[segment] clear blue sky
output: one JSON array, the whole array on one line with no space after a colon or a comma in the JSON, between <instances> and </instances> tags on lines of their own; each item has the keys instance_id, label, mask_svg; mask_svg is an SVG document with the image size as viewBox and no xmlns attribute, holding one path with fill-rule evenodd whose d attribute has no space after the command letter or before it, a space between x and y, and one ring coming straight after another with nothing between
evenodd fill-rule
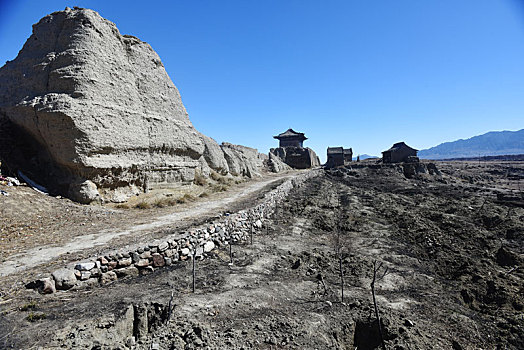
<instances>
[{"instance_id":1,"label":"clear blue sky","mask_svg":"<svg viewBox=\"0 0 524 350\"><path fill-rule=\"evenodd\" d=\"M327 146L353 147L355 154L378 154L399 140L421 150L447 141L474 136L491 130L516 130L524 128L524 6L520 0L440 0L312 1L302 0L232 1L228 0L168 1L0 1L0 65L14 58L31 32L31 25L48 13L74 6L91 8L115 23L122 34L131 34L151 44L160 56L170 76L180 91L191 120L198 130L220 142L225 141L254 147L265 153L278 143L271 137L291 127L310 138L304 143L315 150L324 160Z\"/></svg>"}]
</instances>

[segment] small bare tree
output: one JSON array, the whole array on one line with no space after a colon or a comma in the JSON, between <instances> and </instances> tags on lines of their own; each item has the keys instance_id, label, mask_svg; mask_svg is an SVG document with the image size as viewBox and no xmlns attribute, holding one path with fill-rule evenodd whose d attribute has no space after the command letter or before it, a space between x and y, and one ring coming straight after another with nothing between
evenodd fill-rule
<instances>
[{"instance_id":1,"label":"small bare tree","mask_svg":"<svg viewBox=\"0 0 524 350\"><path fill-rule=\"evenodd\" d=\"M344 294L345 282L344 278L345 274L343 263L345 259L349 254L349 243L346 235L344 235L342 227L342 223L344 219L340 205L340 201L337 199L338 206L335 212L335 221L334 226L333 241L335 257L337 260L338 266L338 270L340 282L341 294L341 302L344 303Z\"/></svg>"},{"instance_id":2,"label":"small bare tree","mask_svg":"<svg viewBox=\"0 0 524 350\"><path fill-rule=\"evenodd\" d=\"M196 246L193 250L192 255L192 292L195 293L196 277Z\"/></svg>"},{"instance_id":3,"label":"small bare tree","mask_svg":"<svg viewBox=\"0 0 524 350\"><path fill-rule=\"evenodd\" d=\"M381 322L379 315L379 312L376 300L375 287L375 283L380 280L384 278L388 272L388 267L384 267L382 262L378 263L378 265L376 260L373 261L373 276L371 284L371 288L374 307L375 314L376 320L377 318L378 329L381 340L382 350L386 350L383 334Z\"/></svg>"},{"instance_id":4,"label":"small bare tree","mask_svg":"<svg viewBox=\"0 0 524 350\"><path fill-rule=\"evenodd\" d=\"M171 296L168 304L166 320L165 321L166 324L168 324L171 318L173 312L176 306L174 303L174 293L172 290L171 295Z\"/></svg>"},{"instance_id":5,"label":"small bare tree","mask_svg":"<svg viewBox=\"0 0 524 350\"><path fill-rule=\"evenodd\" d=\"M228 221L227 224L226 224L229 236L229 247L230 265L233 265L233 255L232 251L233 239L233 230L234 224L230 221Z\"/></svg>"},{"instance_id":6,"label":"small bare tree","mask_svg":"<svg viewBox=\"0 0 524 350\"><path fill-rule=\"evenodd\" d=\"M253 245L254 224L255 221L254 218L255 215L253 210L251 210L248 212L248 216L250 231L250 244Z\"/></svg>"}]
</instances>

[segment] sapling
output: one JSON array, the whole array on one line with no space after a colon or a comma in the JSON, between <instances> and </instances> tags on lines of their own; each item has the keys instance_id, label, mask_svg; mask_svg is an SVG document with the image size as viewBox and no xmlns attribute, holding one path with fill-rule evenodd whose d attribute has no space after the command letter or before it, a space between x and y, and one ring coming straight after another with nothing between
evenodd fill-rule
<instances>
[{"instance_id":1,"label":"sapling","mask_svg":"<svg viewBox=\"0 0 524 350\"><path fill-rule=\"evenodd\" d=\"M175 305L173 301L174 301L174 293L172 290L171 295L170 300L169 300L166 320L166 324L169 323L171 317L176 305ZM194 293L194 290L193 291Z\"/></svg>"},{"instance_id":2,"label":"sapling","mask_svg":"<svg viewBox=\"0 0 524 350\"><path fill-rule=\"evenodd\" d=\"M254 220L254 215L253 211L250 211L248 215L249 219L250 231L250 243L252 246L253 242Z\"/></svg>"},{"instance_id":3,"label":"sapling","mask_svg":"<svg viewBox=\"0 0 524 350\"><path fill-rule=\"evenodd\" d=\"M342 216L342 212L340 208L340 201L337 200L338 204L338 209L335 213L335 224L333 239L334 248L335 254L338 264L339 275L341 292L341 302L344 303L344 291L345 283L344 279L345 271L343 265L343 260L347 257L348 253L349 244L342 233L341 223L343 219Z\"/></svg>"},{"instance_id":4,"label":"sapling","mask_svg":"<svg viewBox=\"0 0 524 350\"><path fill-rule=\"evenodd\" d=\"M196 248L195 248L192 253L192 290L194 294L195 292L196 272Z\"/></svg>"},{"instance_id":5,"label":"sapling","mask_svg":"<svg viewBox=\"0 0 524 350\"><path fill-rule=\"evenodd\" d=\"M381 322L379 315L378 307L377 305L375 291L375 283L385 277L389 269L386 267L383 268L383 263L381 261L377 266L377 262L375 259L373 262L373 278L371 284L371 288L373 300L375 315L377 321L379 333L381 341L382 349L386 350L382 329ZM383 273L379 270L383 269Z\"/></svg>"}]
</instances>

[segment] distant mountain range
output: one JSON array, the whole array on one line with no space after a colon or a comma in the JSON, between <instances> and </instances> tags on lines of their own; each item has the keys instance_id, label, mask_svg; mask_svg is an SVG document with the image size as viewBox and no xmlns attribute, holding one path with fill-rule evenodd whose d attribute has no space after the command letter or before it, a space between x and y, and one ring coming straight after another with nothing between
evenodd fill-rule
<instances>
[{"instance_id":1,"label":"distant mountain range","mask_svg":"<svg viewBox=\"0 0 524 350\"><path fill-rule=\"evenodd\" d=\"M376 156L374 156L366 154L361 154L363 155L358 155L360 156L360 160L368 159L373 158L379 158ZM353 161L356 161L357 157L357 156L352 157Z\"/></svg>"},{"instance_id":2,"label":"distant mountain range","mask_svg":"<svg viewBox=\"0 0 524 350\"><path fill-rule=\"evenodd\" d=\"M524 129L517 131L510 131L490 132L477 136L472 137L468 139L462 139L451 142L446 142L431 148L418 151L418 157L425 159L443 159L488 156L524 154Z\"/></svg>"}]
</instances>

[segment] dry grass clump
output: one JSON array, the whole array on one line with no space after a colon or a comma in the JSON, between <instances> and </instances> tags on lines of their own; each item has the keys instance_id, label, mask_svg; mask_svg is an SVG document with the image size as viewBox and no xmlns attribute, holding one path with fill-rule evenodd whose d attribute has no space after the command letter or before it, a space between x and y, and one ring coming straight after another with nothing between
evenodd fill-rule
<instances>
[{"instance_id":1,"label":"dry grass clump","mask_svg":"<svg viewBox=\"0 0 524 350\"><path fill-rule=\"evenodd\" d=\"M209 197L211 193L221 192L225 192L233 185L242 183L244 181L236 177L222 175L212 169L208 179L200 171L196 171L193 183L198 186L203 187L203 191L199 194L198 193L194 194L187 193L177 198L175 198L173 194L159 193L161 195L147 196L138 201L116 204L115 207L121 209L141 209L162 208L174 206L178 204L182 204L195 201L199 198L204 198Z\"/></svg>"},{"instance_id":2,"label":"dry grass clump","mask_svg":"<svg viewBox=\"0 0 524 350\"><path fill-rule=\"evenodd\" d=\"M115 206L115 207L119 209L130 209L130 207L128 203L120 203Z\"/></svg>"},{"instance_id":3,"label":"dry grass clump","mask_svg":"<svg viewBox=\"0 0 524 350\"><path fill-rule=\"evenodd\" d=\"M217 184L212 187L213 192L222 192L227 191L229 187L230 186L222 184Z\"/></svg>"},{"instance_id":4,"label":"dry grass clump","mask_svg":"<svg viewBox=\"0 0 524 350\"><path fill-rule=\"evenodd\" d=\"M216 171L212 170L210 174L210 178L215 181L219 181L219 179L223 177L223 176L217 173Z\"/></svg>"},{"instance_id":5,"label":"dry grass clump","mask_svg":"<svg viewBox=\"0 0 524 350\"><path fill-rule=\"evenodd\" d=\"M27 315L26 320L30 322L34 322L40 320L46 319L47 317L48 316L44 313L39 313L31 312Z\"/></svg>"},{"instance_id":6,"label":"dry grass clump","mask_svg":"<svg viewBox=\"0 0 524 350\"><path fill-rule=\"evenodd\" d=\"M173 198L167 197L155 199L152 203L147 203L152 207L161 208L168 207L193 201L196 199L193 195L187 193L182 196L178 198Z\"/></svg>"},{"instance_id":7,"label":"dry grass clump","mask_svg":"<svg viewBox=\"0 0 524 350\"><path fill-rule=\"evenodd\" d=\"M180 204L193 201L195 200L195 197L192 195L187 193L183 196L181 197L176 200L178 204L179 203Z\"/></svg>"},{"instance_id":8,"label":"dry grass clump","mask_svg":"<svg viewBox=\"0 0 524 350\"><path fill-rule=\"evenodd\" d=\"M204 186L208 184L207 180L199 171L195 171L195 177L193 182L197 185L200 186Z\"/></svg>"},{"instance_id":9,"label":"dry grass clump","mask_svg":"<svg viewBox=\"0 0 524 350\"><path fill-rule=\"evenodd\" d=\"M132 208L141 209L162 208L174 206L178 204L181 204L194 201L198 198L194 196L194 195L187 193L177 198L171 196L173 195L168 195L160 197L146 199L146 198L135 204L131 205L127 203L123 203L116 206L118 208L127 209ZM199 195L199 197L204 197L208 195L205 191L206 195Z\"/></svg>"},{"instance_id":10,"label":"dry grass clump","mask_svg":"<svg viewBox=\"0 0 524 350\"><path fill-rule=\"evenodd\" d=\"M177 205L177 200L173 198L157 198L152 204L153 206L158 208L162 208L175 205L176 203Z\"/></svg>"},{"instance_id":11,"label":"dry grass clump","mask_svg":"<svg viewBox=\"0 0 524 350\"><path fill-rule=\"evenodd\" d=\"M22 311L27 311L36 309L37 303L36 305L36 301L33 300L26 304L25 304L19 308L21 312Z\"/></svg>"},{"instance_id":12,"label":"dry grass clump","mask_svg":"<svg viewBox=\"0 0 524 350\"><path fill-rule=\"evenodd\" d=\"M141 209L149 209L151 208L151 204L145 201L142 201L138 203L134 206L134 208Z\"/></svg>"},{"instance_id":13,"label":"dry grass clump","mask_svg":"<svg viewBox=\"0 0 524 350\"><path fill-rule=\"evenodd\" d=\"M219 178L218 182L219 184L230 185L233 181L233 179L228 177L223 176Z\"/></svg>"}]
</instances>

